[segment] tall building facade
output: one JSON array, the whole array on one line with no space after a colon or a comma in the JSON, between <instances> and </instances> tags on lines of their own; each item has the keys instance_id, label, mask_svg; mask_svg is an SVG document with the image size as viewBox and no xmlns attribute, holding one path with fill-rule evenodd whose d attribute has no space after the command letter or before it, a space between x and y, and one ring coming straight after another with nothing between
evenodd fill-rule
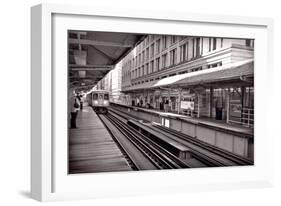
<instances>
[{"instance_id":1,"label":"tall building facade","mask_svg":"<svg viewBox=\"0 0 281 206\"><path fill-rule=\"evenodd\" d=\"M253 82L254 76L253 64L254 54L254 40L250 39L238 39L207 37L172 36L162 35L147 35L142 42L137 45L122 61L122 91L124 94L122 101L126 104L183 114L194 117L205 117L234 122L241 123L249 126L253 126L254 108Z\"/></svg>"},{"instance_id":2,"label":"tall building facade","mask_svg":"<svg viewBox=\"0 0 281 206\"><path fill-rule=\"evenodd\" d=\"M100 80L94 88L94 90L105 90L109 92L110 100L112 102L118 103L122 103L122 99L123 95L121 93L121 77L122 69L121 64L122 66L122 61L115 65L114 69L109 72L106 75L102 80Z\"/></svg>"}]
</instances>

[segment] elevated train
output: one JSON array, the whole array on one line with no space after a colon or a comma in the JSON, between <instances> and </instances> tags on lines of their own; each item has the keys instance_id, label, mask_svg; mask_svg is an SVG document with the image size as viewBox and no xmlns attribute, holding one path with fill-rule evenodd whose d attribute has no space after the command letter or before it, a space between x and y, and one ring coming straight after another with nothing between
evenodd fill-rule
<instances>
[{"instance_id":1,"label":"elevated train","mask_svg":"<svg viewBox=\"0 0 281 206\"><path fill-rule=\"evenodd\" d=\"M87 95L87 100L89 105L93 107L94 111L97 113L106 114L108 112L109 102L109 92L104 90L96 90L94 91L93 91Z\"/></svg>"}]
</instances>

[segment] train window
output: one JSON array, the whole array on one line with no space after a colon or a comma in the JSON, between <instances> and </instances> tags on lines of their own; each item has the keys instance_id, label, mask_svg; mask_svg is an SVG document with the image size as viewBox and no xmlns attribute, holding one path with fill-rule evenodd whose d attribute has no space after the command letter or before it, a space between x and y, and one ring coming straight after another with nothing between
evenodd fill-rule
<instances>
[{"instance_id":1,"label":"train window","mask_svg":"<svg viewBox=\"0 0 281 206\"><path fill-rule=\"evenodd\" d=\"M96 93L93 94L93 99L97 99L98 97Z\"/></svg>"},{"instance_id":2,"label":"train window","mask_svg":"<svg viewBox=\"0 0 281 206\"><path fill-rule=\"evenodd\" d=\"M109 99L109 95L108 94L104 94L104 100L108 100Z\"/></svg>"},{"instance_id":3,"label":"train window","mask_svg":"<svg viewBox=\"0 0 281 206\"><path fill-rule=\"evenodd\" d=\"M102 100L103 98L103 94L99 94L98 96L99 100Z\"/></svg>"}]
</instances>

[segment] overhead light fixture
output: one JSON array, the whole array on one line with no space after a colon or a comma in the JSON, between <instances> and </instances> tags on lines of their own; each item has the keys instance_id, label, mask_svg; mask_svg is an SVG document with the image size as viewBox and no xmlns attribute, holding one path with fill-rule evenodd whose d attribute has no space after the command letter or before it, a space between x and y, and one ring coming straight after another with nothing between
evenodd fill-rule
<instances>
[{"instance_id":1,"label":"overhead light fixture","mask_svg":"<svg viewBox=\"0 0 281 206\"><path fill-rule=\"evenodd\" d=\"M74 58L76 65L86 65L87 56L87 52L82 50L76 50L72 51L74 52Z\"/></svg>"},{"instance_id":2,"label":"overhead light fixture","mask_svg":"<svg viewBox=\"0 0 281 206\"><path fill-rule=\"evenodd\" d=\"M78 74L80 78L85 78L86 76L86 71L78 71Z\"/></svg>"}]
</instances>

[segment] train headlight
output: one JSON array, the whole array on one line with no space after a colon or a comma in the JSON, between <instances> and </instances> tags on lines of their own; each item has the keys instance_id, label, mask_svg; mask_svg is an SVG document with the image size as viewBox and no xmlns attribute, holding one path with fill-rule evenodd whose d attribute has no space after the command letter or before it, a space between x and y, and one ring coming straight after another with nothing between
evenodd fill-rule
<instances>
[{"instance_id":1,"label":"train headlight","mask_svg":"<svg viewBox=\"0 0 281 206\"><path fill-rule=\"evenodd\" d=\"M106 100L104 100L104 105L108 105L108 101Z\"/></svg>"},{"instance_id":2,"label":"train headlight","mask_svg":"<svg viewBox=\"0 0 281 206\"><path fill-rule=\"evenodd\" d=\"M98 104L98 102L99 101L95 100L94 99L93 104Z\"/></svg>"}]
</instances>

